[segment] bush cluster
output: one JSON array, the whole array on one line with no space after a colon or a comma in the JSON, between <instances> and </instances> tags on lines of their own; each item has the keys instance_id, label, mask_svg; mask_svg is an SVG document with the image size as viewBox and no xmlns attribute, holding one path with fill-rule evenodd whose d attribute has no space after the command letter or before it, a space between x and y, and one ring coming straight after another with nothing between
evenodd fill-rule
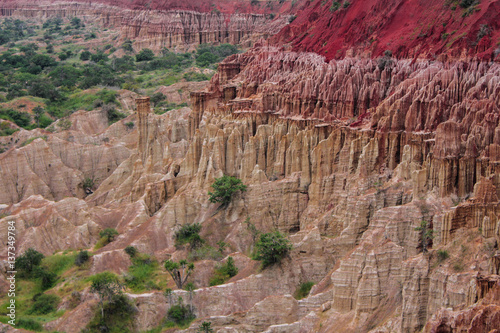
<instances>
[{"instance_id":1,"label":"bush cluster","mask_svg":"<svg viewBox=\"0 0 500 333\"><path fill-rule=\"evenodd\" d=\"M200 67L208 67L211 65L219 62L230 55L235 54L239 52L237 47L233 45L229 44L224 44L217 46L209 45L205 44L200 46L197 50L196 57L196 64Z\"/></svg>"},{"instance_id":2,"label":"bush cluster","mask_svg":"<svg viewBox=\"0 0 500 333\"><path fill-rule=\"evenodd\" d=\"M238 272L238 268L236 267L234 263L234 259L232 257L228 257L227 261L224 264L217 266L212 277L211 277L209 282L210 286L219 285L224 283L232 277L236 276Z\"/></svg>"},{"instance_id":3,"label":"bush cluster","mask_svg":"<svg viewBox=\"0 0 500 333\"><path fill-rule=\"evenodd\" d=\"M234 194L238 191L246 191L247 186L243 184L241 180L235 177L224 175L223 177L217 178L216 177L215 182L210 186L213 188L213 192L208 192L209 196L209 201L213 203L220 203L224 206L227 206L231 201Z\"/></svg>"},{"instance_id":4,"label":"bush cluster","mask_svg":"<svg viewBox=\"0 0 500 333\"><path fill-rule=\"evenodd\" d=\"M292 247L289 241L285 237L284 235L277 231L272 233L267 233L261 234L259 239L256 245L256 253L255 260L262 260L263 269L274 264L280 263L282 259L288 254Z\"/></svg>"},{"instance_id":5,"label":"bush cluster","mask_svg":"<svg viewBox=\"0 0 500 333\"><path fill-rule=\"evenodd\" d=\"M180 246L189 243L191 249L195 249L200 247L204 242L199 233L201 230L201 224L197 223L192 224L186 224L181 227L181 229L176 232L175 235L176 246Z\"/></svg>"}]
</instances>

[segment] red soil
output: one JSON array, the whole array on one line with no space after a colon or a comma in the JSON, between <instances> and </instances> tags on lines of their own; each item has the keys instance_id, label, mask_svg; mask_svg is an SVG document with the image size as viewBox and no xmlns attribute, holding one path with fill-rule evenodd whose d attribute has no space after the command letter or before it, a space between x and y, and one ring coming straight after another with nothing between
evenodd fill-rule
<instances>
[{"instance_id":1,"label":"red soil","mask_svg":"<svg viewBox=\"0 0 500 333\"><path fill-rule=\"evenodd\" d=\"M414 58L418 57L433 58L440 56L439 60L456 59L474 56L484 60L500 60L500 0L481 0L479 5L468 16L464 16L465 9L461 8L458 0L350 0L351 4L345 9L342 5L345 0L340 0L341 8L334 12L329 11L332 1L315 0L303 2L295 20L281 31L272 41L276 44L291 42L293 49L299 51L311 51L324 55L327 59L340 58L351 55L363 55L373 57L381 56L387 49L399 58ZM486 24L481 34L480 28Z\"/></svg>"}]
</instances>

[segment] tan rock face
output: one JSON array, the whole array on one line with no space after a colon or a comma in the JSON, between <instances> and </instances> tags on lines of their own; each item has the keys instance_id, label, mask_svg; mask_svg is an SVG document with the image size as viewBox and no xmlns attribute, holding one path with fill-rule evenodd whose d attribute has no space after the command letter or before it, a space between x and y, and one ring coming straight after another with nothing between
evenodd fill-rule
<instances>
[{"instance_id":1,"label":"tan rock face","mask_svg":"<svg viewBox=\"0 0 500 333\"><path fill-rule=\"evenodd\" d=\"M53 200L60 200L67 196L84 197L84 192L81 185L86 177L93 179L95 183L99 183L109 176L119 164L129 156L129 149L121 145L111 146L103 143L99 145L87 144L80 144L67 140L62 140L51 135L47 140L40 138L21 148L8 151L0 156L0 181L3 185L3 190L0 196L1 203L16 203L32 195L40 195Z\"/></svg>"}]
</instances>

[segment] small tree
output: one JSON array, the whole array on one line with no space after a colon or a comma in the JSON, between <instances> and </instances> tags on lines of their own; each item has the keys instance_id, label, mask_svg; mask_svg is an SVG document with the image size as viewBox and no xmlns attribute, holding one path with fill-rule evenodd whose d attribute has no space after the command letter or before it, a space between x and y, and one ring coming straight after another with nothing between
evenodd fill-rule
<instances>
[{"instance_id":1,"label":"small tree","mask_svg":"<svg viewBox=\"0 0 500 333\"><path fill-rule=\"evenodd\" d=\"M198 331L196 332L203 333L210 333L215 331L211 328L211 322L203 322L198 329Z\"/></svg>"},{"instance_id":2,"label":"small tree","mask_svg":"<svg viewBox=\"0 0 500 333\"><path fill-rule=\"evenodd\" d=\"M422 220L420 226L417 227L413 230L421 232L420 233L420 238L422 246L422 249L423 253L427 253L432 244L433 235L433 231L430 227L430 223L428 221Z\"/></svg>"},{"instance_id":3,"label":"small tree","mask_svg":"<svg viewBox=\"0 0 500 333\"><path fill-rule=\"evenodd\" d=\"M252 237L253 243L255 243L257 239L260 234L260 232L255 225L251 222L249 217L248 216L244 222L246 225L247 223L247 229L250 233Z\"/></svg>"},{"instance_id":4,"label":"small tree","mask_svg":"<svg viewBox=\"0 0 500 333\"><path fill-rule=\"evenodd\" d=\"M255 259L261 260L264 268L274 264L279 263L284 256L291 250L292 246L288 240L278 231L273 233L269 233L261 234L259 240L256 245L257 254Z\"/></svg>"},{"instance_id":5,"label":"small tree","mask_svg":"<svg viewBox=\"0 0 500 333\"><path fill-rule=\"evenodd\" d=\"M55 283L57 279L57 274L53 272L48 271L48 270L41 266L35 266L33 270L33 275L37 278L38 278L40 282L40 286L42 290L46 290L52 288Z\"/></svg>"},{"instance_id":6,"label":"small tree","mask_svg":"<svg viewBox=\"0 0 500 333\"><path fill-rule=\"evenodd\" d=\"M106 271L95 275L91 278L92 283L90 291L97 294L100 300L101 314L104 318L104 302L113 302L116 296L120 296L124 287L119 281L118 277L114 274L110 272Z\"/></svg>"},{"instance_id":7,"label":"small tree","mask_svg":"<svg viewBox=\"0 0 500 333\"><path fill-rule=\"evenodd\" d=\"M164 100L165 100L166 96L163 93L159 92L154 94L153 94L150 99L151 103L155 106L160 102Z\"/></svg>"},{"instance_id":8,"label":"small tree","mask_svg":"<svg viewBox=\"0 0 500 333\"><path fill-rule=\"evenodd\" d=\"M204 241L199 234L201 230L202 226L198 222L193 224L186 224L181 227L175 234L176 246L180 246L189 243L191 249L195 249L201 246Z\"/></svg>"},{"instance_id":9,"label":"small tree","mask_svg":"<svg viewBox=\"0 0 500 333\"><path fill-rule=\"evenodd\" d=\"M224 283L231 278L237 275L239 269L235 266L233 257L229 256L225 264L219 265L215 268L213 276L210 278L209 282L210 286L219 285Z\"/></svg>"},{"instance_id":10,"label":"small tree","mask_svg":"<svg viewBox=\"0 0 500 333\"><path fill-rule=\"evenodd\" d=\"M228 245L227 243L221 240L216 243L218 246L218 251L221 253L223 253Z\"/></svg>"},{"instance_id":11,"label":"small tree","mask_svg":"<svg viewBox=\"0 0 500 333\"><path fill-rule=\"evenodd\" d=\"M147 48L143 49L136 55L136 60L137 62L153 60L154 59L154 55L153 51Z\"/></svg>"},{"instance_id":12,"label":"small tree","mask_svg":"<svg viewBox=\"0 0 500 333\"><path fill-rule=\"evenodd\" d=\"M222 203L223 206L227 206L231 202L233 194L238 191L246 191L247 186L243 184L241 180L235 177L225 175L220 178L216 178L214 183L210 186L214 189L214 192L208 192L209 196L209 201L213 203Z\"/></svg>"},{"instance_id":13,"label":"small tree","mask_svg":"<svg viewBox=\"0 0 500 333\"><path fill-rule=\"evenodd\" d=\"M45 112L45 111L42 107L38 106L36 106L33 110L35 120L37 124L37 127L41 126L40 125L40 119Z\"/></svg>"},{"instance_id":14,"label":"small tree","mask_svg":"<svg viewBox=\"0 0 500 333\"><path fill-rule=\"evenodd\" d=\"M167 301L171 307L173 304L173 293L171 288L166 288L165 293L164 291L164 295L167 299Z\"/></svg>"},{"instance_id":15,"label":"small tree","mask_svg":"<svg viewBox=\"0 0 500 333\"><path fill-rule=\"evenodd\" d=\"M107 228L99 233L99 234L101 238L105 238L106 242L109 243L113 241L114 241L115 237L119 235L119 234L116 229L112 228Z\"/></svg>"},{"instance_id":16,"label":"small tree","mask_svg":"<svg viewBox=\"0 0 500 333\"><path fill-rule=\"evenodd\" d=\"M184 305L182 297L179 297L176 305L171 306L167 313L169 319L180 325L187 324L192 321L195 317L190 308Z\"/></svg>"},{"instance_id":17,"label":"small tree","mask_svg":"<svg viewBox=\"0 0 500 333\"><path fill-rule=\"evenodd\" d=\"M28 276L30 276L34 269L41 264L42 259L45 258L43 254L37 251L32 248L27 249L23 254L16 259L16 268L21 271Z\"/></svg>"},{"instance_id":18,"label":"small tree","mask_svg":"<svg viewBox=\"0 0 500 333\"><path fill-rule=\"evenodd\" d=\"M189 306L190 312L193 312L193 307L192 303L193 299L194 291L196 288L194 284L195 283L190 282L188 283L186 283L185 287L184 287L187 292L188 290L189 300Z\"/></svg>"},{"instance_id":19,"label":"small tree","mask_svg":"<svg viewBox=\"0 0 500 333\"><path fill-rule=\"evenodd\" d=\"M90 257L88 251L84 250L86 251L81 250L75 258L75 265L80 266L87 262Z\"/></svg>"},{"instance_id":20,"label":"small tree","mask_svg":"<svg viewBox=\"0 0 500 333\"><path fill-rule=\"evenodd\" d=\"M85 50L80 53L80 60L85 61L89 60L91 58L92 54L90 51L86 50Z\"/></svg>"},{"instance_id":21,"label":"small tree","mask_svg":"<svg viewBox=\"0 0 500 333\"><path fill-rule=\"evenodd\" d=\"M194 269L194 263L189 263L185 260L180 260L179 263L175 262L171 260L167 260L164 265L166 269L172 277L178 288L181 289L186 282L189 277L192 273Z\"/></svg>"},{"instance_id":22,"label":"small tree","mask_svg":"<svg viewBox=\"0 0 500 333\"><path fill-rule=\"evenodd\" d=\"M133 258L137 255L138 251L134 246L128 246L123 250L131 257L129 258Z\"/></svg>"},{"instance_id":23,"label":"small tree","mask_svg":"<svg viewBox=\"0 0 500 333\"><path fill-rule=\"evenodd\" d=\"M70 21L71 26L76 27L74 28L79 28L81 25L81 19L77 17L73 17Z\"/></svg>"}]
</instances>

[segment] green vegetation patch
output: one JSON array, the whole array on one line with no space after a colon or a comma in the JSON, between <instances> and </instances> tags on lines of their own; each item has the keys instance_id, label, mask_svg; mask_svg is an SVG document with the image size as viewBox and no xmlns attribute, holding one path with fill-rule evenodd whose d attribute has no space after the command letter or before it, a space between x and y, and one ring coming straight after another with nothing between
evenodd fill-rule
<instances>
[{"instance_id":1,"label":"green vegetation patch","mask_svg":"<svg viewBox=\"0 0 500 333\"><path fill-rule=\"evenodd\" d=\"M312 287L314 286L314 282L310 281L302 283L301 283L299 287L296 291L294 295L294 297L298 300L302 299L308 296Z\"/></svg>"},{"instance_id":2,"label":"green vegetation patch","mask_svg":"<svg viewBox=\"0 0 500 333\"><path fill-rule=\"evenodd\" d=\"M210 286L219 285L224 283L232 277L236 276L238 272L238 268L236 267L234 263L234 259L232 257L228 257L226 263L217 266L212 277L211 277L209 282Z\"/></svg>"},{"instance_id":3,"label":"green vegetation patch","mask_svg":"<svg viewBox=\"0 0 500 333\"><path fill-rule=\"evenodd\" d=\"M133 265L129 267L128 274L125 275L124 279L126 284L132 291L136 292L140 292L153 289L159 290L160 288L155 281L155 277L157 276L159 269L159 265L157 260L145 254L136 254L132 260Z\"/></svg>"}]
</instances>

